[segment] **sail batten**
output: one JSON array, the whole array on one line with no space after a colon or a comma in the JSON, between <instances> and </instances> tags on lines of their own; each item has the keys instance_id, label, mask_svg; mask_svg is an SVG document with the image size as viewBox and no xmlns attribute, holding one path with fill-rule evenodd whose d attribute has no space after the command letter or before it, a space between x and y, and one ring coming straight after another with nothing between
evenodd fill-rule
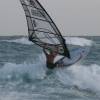
<instances>
[{"instance_id":1,"label":"sail batten","mask_svg":"<svg viewBox=\"0 0 100 100\"><path fill-rule=\"evenodd\" d=\"M52 22L42 19L34 17L32 17L28 15L25 16L28 17L39 20L47 22L52 23Z\"/></svg>"},{"instance_id":2,"label":"sail batten","mask_svg":"<svg viewBox=\"0 0 100 100\"><path fill-rule=\"evenodd\" d=\"M59 49L58 53L60 54L68 57L69 56L69 52L65 43L65 41L59 30L56 25L53 21L49 15L43 7L39 2L38 0L20 0L21 3L25 12L26 18L27 20L29 40L33 42L41 47L48 49L54 50L58 46ZM52 38L53 37L55 38Z\"/></svg>"}]
</instances>

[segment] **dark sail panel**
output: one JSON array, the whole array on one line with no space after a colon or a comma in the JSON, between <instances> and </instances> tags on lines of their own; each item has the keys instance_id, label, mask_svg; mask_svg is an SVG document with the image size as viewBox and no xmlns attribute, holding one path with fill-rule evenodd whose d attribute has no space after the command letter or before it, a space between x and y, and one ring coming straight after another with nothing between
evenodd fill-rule
<instances>
[{"instance_id":1,"label":"dark sail panel","mask_svg":"<svg viewBox=\"0 0 100 100\"><path fill-rule=\"evenodd\" d=\"M46 11L38 1L39 0L20 0L22 5L25 12L26 17L28 26L29 39L36 44L44 48L53 50L56 49L57 46L59 50L59 54L66 56L70 58L70 56L69 52L65 43L65 41L61 34L59 30L51 18Z\"/></svg>"}]
</instances>

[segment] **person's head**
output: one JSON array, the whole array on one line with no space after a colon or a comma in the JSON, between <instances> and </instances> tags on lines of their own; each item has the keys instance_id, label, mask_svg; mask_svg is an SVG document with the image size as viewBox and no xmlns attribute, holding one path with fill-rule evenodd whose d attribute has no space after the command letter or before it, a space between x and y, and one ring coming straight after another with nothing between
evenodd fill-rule
<instances>
[{"instance_id":1,"label":"person's head","mask_svg":"<svg viewBox=\"0 0 100 100\"><path fill-rule=\"evenodd\" d=\"M58 53L58 51L54 51L53 54L54 55L56 56Z\"/></svg>"}]
</instances>

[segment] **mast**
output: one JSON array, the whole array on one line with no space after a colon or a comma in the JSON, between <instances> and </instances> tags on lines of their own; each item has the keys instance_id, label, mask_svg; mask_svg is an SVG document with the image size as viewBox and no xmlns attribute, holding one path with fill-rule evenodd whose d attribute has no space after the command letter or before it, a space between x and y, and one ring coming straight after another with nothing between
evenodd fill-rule
<instances>
[{"instance_id":1,"label":"mast","mask_svg":"<svg viewBox=\"0 0 100 100\"><path fill-rule=\"evenodd\" d=\"M65 40L61 34L60 30L58 28L50 16L44 8L40 3L38 0L36 0L41 7L46 13L49 17L52 22L55 26L57 30L60 35L61 39L62 37L62 42L64 50L64 56L68 57L69 58L70 58L70 54L66 44Z\"/></svg>"}]
</instances>

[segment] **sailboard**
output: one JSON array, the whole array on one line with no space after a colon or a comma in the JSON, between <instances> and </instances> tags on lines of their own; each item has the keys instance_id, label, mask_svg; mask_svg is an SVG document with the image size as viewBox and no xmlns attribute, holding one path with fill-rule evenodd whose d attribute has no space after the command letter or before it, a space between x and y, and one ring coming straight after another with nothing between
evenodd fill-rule
<instances>
[{"instance_id":1,"label":"sailboard","mask_svg":"<svg viewBox=\"0 0 100 100\"><path fill-rule=\"evenodd\" d=\"M80 50L69 51L65 40L61 34L60 30L59 30L54 22L51 18L50 16L40 3L38 0L20 0L21 3L23 7L25 14L27 22L28 28L28 34L29 40L33 42L37 45L48 50L49 50L49 49L53 51L54 50L57 48L58 52L59 55L63 56L62 59L58 60L57 58L58 63L62 62L64 65L65 66L69 66L74 64L83 58L87 54L87 50L82 49Z\"/></svg>"},{"instance_id":2,"label":"sailboard","mask_svg":"<svg viewBox=\"0 0 100 100\"><path fill-rule=\"evenodd\" d=\"M25 12L26 18L27 19L28 31L29 35L28 33L29 40L33 42L43 48L52 50L52 51L56 49L57 46L58 48L58 54L65 56L69 58L70 58L70 54L66 44L65 41L65 40L61 34L61 33L54 22L51 18L47 12L43 7L38 0L20 0L21 3Z\"/></svg>"},{"instance_id":3,"label":"sailboard","mask_svg":"<svg viewBox=\"0 0 100 100\"><path fill-rule=\"evenodd\" d=\"M62 65L60 66L58 67L63 67L61 66L65 67L69 67L75 64L77 64L85 58L88 54L90 50L88 47L83 47L85 48L81 47L79 48L75 48L71 50L70 51L71 59L69 59L66 57L57 56L55 60L55 63L58 62L56 63Z\"/></svg>"}]
</instances>

